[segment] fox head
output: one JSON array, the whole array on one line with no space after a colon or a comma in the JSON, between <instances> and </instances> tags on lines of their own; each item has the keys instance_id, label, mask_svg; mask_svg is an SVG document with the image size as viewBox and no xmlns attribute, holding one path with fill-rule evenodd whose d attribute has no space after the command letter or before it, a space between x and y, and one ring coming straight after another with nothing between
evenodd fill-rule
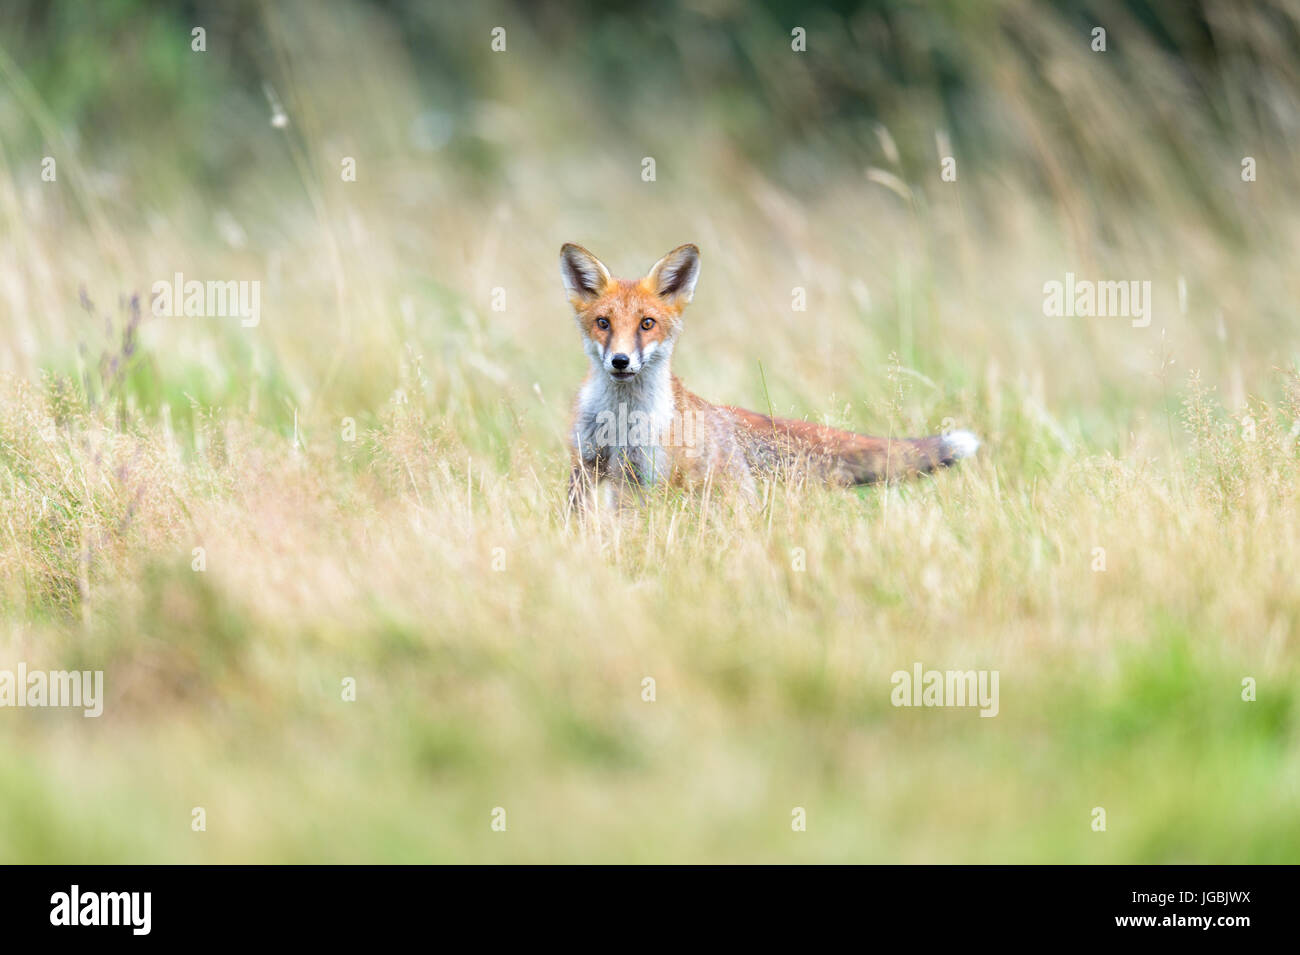
<instances>
[{"instance_id":1,"label":"fox head","mask_svg":"<svg viewBox=\"0 0 1300 955\"><path fill-rule=\"evenodd\" d=\"M639 280L615 280L601 261L583 247L570 243L562 247L560 259L562 277L587 352L597 373L604 373L616 381L630 381L650 367L669 360L681 323L681 313L692 297L700 271L699 249L693 244L682 245L665 255Z\"/></svg>"}]
</instances>

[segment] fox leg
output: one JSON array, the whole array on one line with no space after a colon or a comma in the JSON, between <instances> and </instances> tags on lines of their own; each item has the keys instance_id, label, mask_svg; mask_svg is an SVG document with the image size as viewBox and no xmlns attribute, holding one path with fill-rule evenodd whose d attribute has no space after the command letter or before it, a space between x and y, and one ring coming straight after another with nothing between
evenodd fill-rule
<instances>
[{"instance_id":1,"label":"fox leg","mask_svg":"<svg viewBox=\"0 0 1300 955\"><path fill-rule=\"evenodd\" d=\"M597 467L579 462L573 465L569 484L566 516L575 512L580 519L585 519L595 504L599 478Z\"/></svg>"},{"instance_id":2,"label":"fox leg","mask_svg":"<svg viewBox=\"0 0 1300 955\"><path fill-rule=\"evenodd\" d=\"M741 455L735 455L726 468L729 479L744 503L750 510L758 510L762 503L758 492L757 485L753 472L748 463Z\"/></svg>"},{"instance_id":3,"label":"fox leg","mask_svg":"<svg viewBox=\"0 0 1300 955\"><path fill-rule=\"evenodd\" d=\"M684 483L687 488L705 492L712 496L718 495L735 496L749 509L758 510L762 503L753 470L745 455L733 448L729 453L721 453L713 456L705 466L698 467L687 474Z\"/></svg>"},{"instance_id":4,"label":"fox leg","mask_svg":"<svg viewBox=\"0 0 1300 955\"><path fill-rule=\"evenodd\" d=\"M576 462L572 470L569 484L567 512L577 514L580 520L586 520L600 510L614 512L637 500L637 491L641 489L638 481L625 468L609 466L606 462Z\"/></svg>"}]
</instances>

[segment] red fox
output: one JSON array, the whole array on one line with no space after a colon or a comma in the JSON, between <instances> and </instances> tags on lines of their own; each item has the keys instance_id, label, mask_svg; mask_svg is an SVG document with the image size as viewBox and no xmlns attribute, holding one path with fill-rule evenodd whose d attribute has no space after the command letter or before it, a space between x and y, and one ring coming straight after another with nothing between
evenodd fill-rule
<instances>
[{"instance_id":1,"label":"red fox","mask_svg":"<svg viewBox=\"0 0 1300 955\"><path fill-rule=\"evenodd\" d=\"M682 312L692 298L700 272L700 252L694 244L681 245L664 256L639 280L615 280L602 262L579 245L565 243L560 254L561 273L591 367L577 397L572 432L571 504L582 508L594 488L614 492L664 483L689 487L722 481L736 485L746 496L756 497L755 473L805 474L838 485L866 484L929 471L975 454L980 442L970 431L957 431L932 437L887 439L862 435L804 421L776 418L735 407L714 405L687 391L669 369L674 348L682 327Z\"/></svg>"}]
</instances>

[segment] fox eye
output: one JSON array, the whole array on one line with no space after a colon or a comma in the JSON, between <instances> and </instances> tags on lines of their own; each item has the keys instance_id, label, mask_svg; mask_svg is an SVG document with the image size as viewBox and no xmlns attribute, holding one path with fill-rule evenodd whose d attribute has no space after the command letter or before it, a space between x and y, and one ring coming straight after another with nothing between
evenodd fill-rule
<instances>
[{"instance_id":1,"label":"fox eye","mask_svg":"<svg viewBox=\"0 0 1300 955\"><path fill-rule=\"evenodd\" d=\"M607 317L599 317L596 321L597 327L603 330L610 328L610 323Z\"/></svg>"},{"instance_id":2,"label":"fox eye","mask_svg":"<svg viewBox=\"0 0 1300 955\"><path fill-rule=\"evenodd\" d=\"M655 319L648 317L644 317L641 322L641 328L644 330L649 330L653 328L655 324Z\"/></svg>"}]
</instances>

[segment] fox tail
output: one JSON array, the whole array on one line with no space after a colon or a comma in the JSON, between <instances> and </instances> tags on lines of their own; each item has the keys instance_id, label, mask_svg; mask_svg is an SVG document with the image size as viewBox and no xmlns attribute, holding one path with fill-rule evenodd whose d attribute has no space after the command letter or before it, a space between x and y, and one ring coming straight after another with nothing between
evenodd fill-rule
<instances>
[{"instance_id":1,"label":"fox tail","mask_svg":"<svg viewBox=\"0 0 1300 955\"><path fill-rule=\"evenodd\" d=\"M741 409L730 408L741 424L756 464L779 467L800 464L831 483L847 485L873 484L928 473L974 455L980 446L980 440L971 431L959 430L939 435L916 438L884 438L858 434L808 422L770 417Z\"/></svg>"}]
</instances>

